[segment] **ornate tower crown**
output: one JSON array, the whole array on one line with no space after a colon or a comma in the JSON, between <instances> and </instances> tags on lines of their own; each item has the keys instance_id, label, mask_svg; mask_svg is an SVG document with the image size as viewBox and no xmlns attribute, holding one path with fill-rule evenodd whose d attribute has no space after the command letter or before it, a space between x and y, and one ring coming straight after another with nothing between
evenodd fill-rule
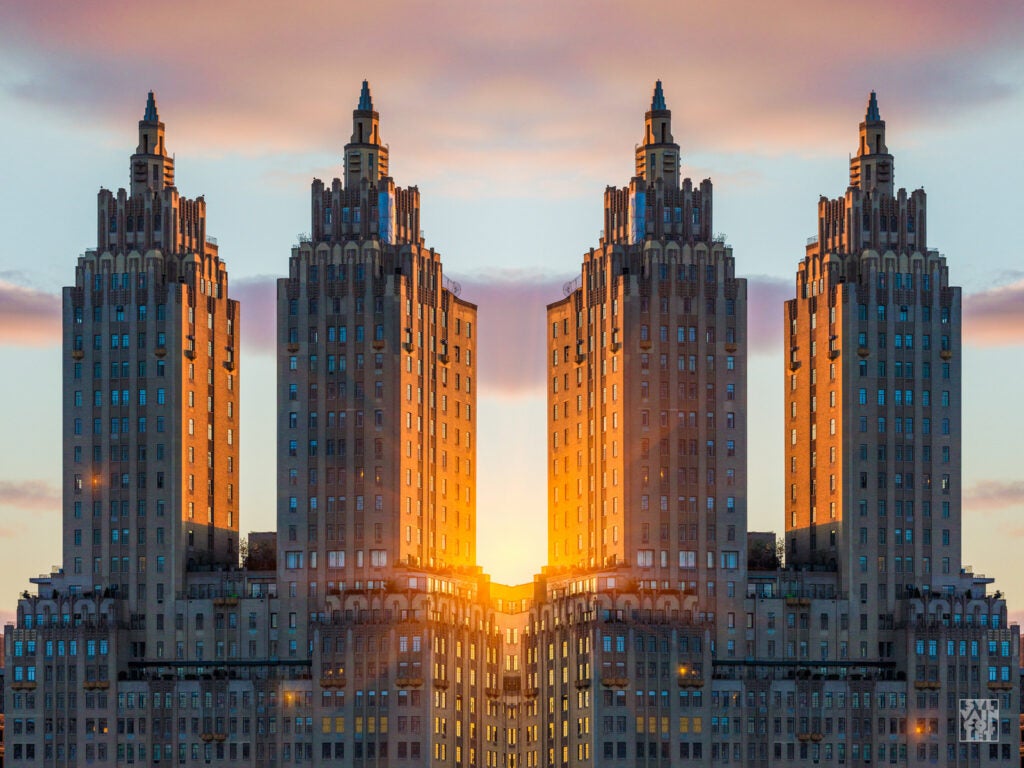
<instances>
[{"instance_id":1,"label":"ornate tower crown","mask_svg":"<svg viewBox=\"0 0 1024 768\"><path fill-rule=\"evenodd\" d=\"M875 91L871 91L868 102L864 121L860 125L860 135L857 153L850 161L850 186L860 188L865 191L878 191L891 196L894 188L894 176L893 157L888 152L885 142L885 122L881 119Z\"/></svg>"},{"instance_id":2,"label":"ornate tower crown","mask_svg":"<svg viewBox=\"0 0 1024 768\"><path fill-rule=\"evenodd\" d=\"M636 147L636 175L651 183L661 179L670 189L679 189L679 147L673 140L671 128L671 112L667 107L661 81L657 80L655 85L651 105L645 116L644 142Z\"/></svg>"},{"instance_id":3,"label":"ornate tower crown","mask_svg":"<svg viewBox=\"0 0 1024 768\"><path fill-rule=\"evenodd\" d=\"M139 121L139 141L135 152L131 158L131 191L133 195L148 190L159 191L165 187L174 187L174 159L167 153L165 145L165 126L159 119L154 93L149 91L143 119Z\"/></svg>"},{"instance_id":4,"label":"ornate tower crown","mask_svg":"<svg viewBox=\"0 0 1024 768\"><path fill-rule=\"evenodd\" d=\"M379 115L374 109L368 81L363 80L357 107L353 112L353 129L350 141L346 146L344 159L346 188L352 189L358 187L361 180L366 180L373 184L388 176L388 148L380 141L379 124Z\"/></svg>"}]
</instances>

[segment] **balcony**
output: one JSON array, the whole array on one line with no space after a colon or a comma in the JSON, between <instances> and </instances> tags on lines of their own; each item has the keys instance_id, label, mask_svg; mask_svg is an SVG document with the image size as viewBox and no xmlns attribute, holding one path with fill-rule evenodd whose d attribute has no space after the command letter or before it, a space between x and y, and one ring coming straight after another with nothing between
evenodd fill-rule
<instances>
[{"instance_id":1,"label":"balcony","mask_svg":"<svg viewBox=\"0 0 1024 768\"><path fill-rule=\"evenodd\" d=\"M603 676L601 681L603 686L614 688L623 688L628 687L629 683L628 678L624 677Z\"/></svg>"}]
</instances>

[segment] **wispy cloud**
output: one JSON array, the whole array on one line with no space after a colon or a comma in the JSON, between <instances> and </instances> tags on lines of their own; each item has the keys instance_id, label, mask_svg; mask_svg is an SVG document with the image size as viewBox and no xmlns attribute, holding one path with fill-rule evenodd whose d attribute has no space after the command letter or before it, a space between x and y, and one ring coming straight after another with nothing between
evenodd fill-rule
<instances>
[{"instance_id":1,"label":"wispy cloud","mask_svg":"<svg viewBox=\"0 0 1024 768\"><path fill-rule=\"evenodd\" d=\"M5 507L27 511L55 511L60 509L61 503L61 496L60 489L45 481L39 480L27 480L23 481L0 481L0 507Z\"/></svg>"},{"instance_id":2,"label":"wispy cloud","mask_svg":"<svg viewBox=\"0 0 1024 768\"><path fill-rule=\"evenodd\" d=\"M1010 508L1019 507L1024 508L1024 481L982 480L965 489L963 502L965 509L969 511L999 511Z\"/></svg>"},{"instance_id":3,"label":"wispy cloud","mask_svg":"<svg viewBox=\"0 0 1024 768\"><path fill-rule=\"evenodd\" d=\"M1019 345L1024 344L1024 278L1014 283L965 296L963 304L964 326L964 337L968 343L984 346Z\"/></svg>"},{"instance_id":4,"label":"wispy cloud","mask_svg":"<svg viewBox=\"0 0 1024 768\"><path fill-rule=\"evenodd\" d=\"M23 346L39 346L59 343L61 334L61 299L58 295L16 285L0 278L0 344Z\"/></svg>"},{"instance_id":5,"label":"wispy cloud","mask_svg":"<svg viewBox=\"0 0 1024 768\"><path fill-rule=\"evenodd\" d=\"M521 389L530 381L543 384L545 306L561 297L561 285L572 276L534 275L510 270L492 275L465 278L465 295L480 307L480 332L500 344L501 351L518 350L514 356L503 353L486 362L490 355L485 351L481 362L484 381L494 381L499 388ZM60 296L0 280L0 344L27 346L49 345L60 343ZM981 346L1024 345L1024 279L1012 284L964 296L964 336L967 343ZM242 303L242 342L245 349L258 354L276 353L276 279L272 274L233 279L229 294ZM777 353L782 347L782 305L793 293L792 280L765 275L748 276L748 341L751 354ZM482 343L483 350L494 349Z\"/></svg>"},{"instance_id":6,"label":"wispy cloud","mask_svg":"<svg viewBox=\"0 0 1024 768\"><path fill-rule=\"evenodd\" d=\"M967 344L980 346L1024 345L1024 278L1010 285L963 295L963 334ZM763 275L748 276L748 340L750 353L777 353L781 350L783 337L783 303L794 296L793 280Z\"/></svg>"}]
</instances>

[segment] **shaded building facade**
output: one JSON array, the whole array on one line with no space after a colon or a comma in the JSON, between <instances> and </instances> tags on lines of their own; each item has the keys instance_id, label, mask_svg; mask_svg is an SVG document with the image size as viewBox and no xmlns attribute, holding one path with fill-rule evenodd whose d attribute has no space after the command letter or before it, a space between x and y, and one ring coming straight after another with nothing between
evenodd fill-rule
<instances>
[{"instance_id":1,"label":"shaded building facade","mask_svg":"<svg viewBox=\"0 0 1024 768\"><path fill-rule=\"evenodd\" d=\"M860 131L858 150L850 162L850 183L844 197L819 201L817 235L809 242L797 275L797 297L785 305L789 354L786 378L787 559L793 565L827 565L838 570L842 590L865 605L871 626L893 610L897 601L917 593L956 591L961 575L961 290L951 285L945 258L928 246L926 194L921 188L910 193L894 187L894 160L886 145L885 127L873 92ZM860 658L874 657L879 649L861 647Z\"/></svg>"}]
</instances>

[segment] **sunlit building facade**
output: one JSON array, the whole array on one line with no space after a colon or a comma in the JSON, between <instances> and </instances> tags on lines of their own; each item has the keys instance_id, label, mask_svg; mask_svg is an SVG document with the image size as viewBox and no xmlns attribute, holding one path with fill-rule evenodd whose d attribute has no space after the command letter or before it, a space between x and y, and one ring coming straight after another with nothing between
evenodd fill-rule
<instances>
[{"instance_id":1,"label":"sunlit building facade","mask_svg":"<svg viewBox=\"0 0 1024 768\"><path fill-rule=\"evenodd\" d=\"M226 269L205 229L205 203L179 197L152 95L140 124L130 192L100 192L98 247L84 254L64 298L64 564L23 594L5 637L4 748L11 765L435 766L644 768L727 763L753 767L868 764L1002 766L1018 759L1019 637L1000 594L960 565L960 298L942 257L926 247L925 193L892 192L892 159L873 95L845 197L819 204L819 232L798 271L797 297L786 305L786 568L777 559L773 535L747 532L746 290L724 238L712 230L712 185L685 180L661 83L656 86L630 185L605 192L605 231L561 299L548 306L549 563L531 584L492 584L475 560L476 306L463 300L420 234L418 190L394 186L368 84L363 83L339 180L312 183L311 230L297 243L278 289L278 528L240 543L235 486L238 469L238 306L228 298Z\"/></svg>"},{"instance_id":2,"label":"sunlit building facade","mask_svg":"<svg viewBox=\"0 0 1024 768\"><path fill-rule=\"evenodd\" d=\"M731 247L712 228L712 183L680 180L681 151L673 137L671 119L659 81L645 119L643 142L636 147L636 174L628 186L605 191L605 229L600 246L585 255L580 278L566 287L566 297L548 307L549 398L549 566L586 570L622 566L654 588L672 588L694 596L702 611L715 614L719 596L732 597L743 581L746 564L746 281L736 277Z\"/></svg>"},{"instance_id":3,"label":"sunlit building facade","mask_svg":"<svg viewBox=\"0 0 1024 768\"><path fill-rule=\"evenodd\" d=\"M79 258L74 286L64 289L64 571L70 595L106 592L125 598L140 619L146 614L150 631L169 620L173 597L182 591L189 565L232 565L238 558L237 472L238 452L238 303L228 298L227 272L214 239L207 235L205 200L183 198L175 187L174 166L152 92L139 125L139 142L130 162L131 189L98 193L97 246ZM148 653L157 654L156 635Z\"/></svg>"},{"instance_id":4,"label":"sunlit building facade","mask_svg":"<svg viewBox=\"0 0 1024 768\"><path fill-rule=\"evenodd\" d=\"M425 246L420 228L418 189L400 189L388 175L388 149L380 138L379 119L365 81L344 155L344 181L313 182L311 234L292 250L288 276L278 284L279 478L278 522L281 578L309 597L311 610L320 610L326 597L349 588L363 588L388 576L392 567L469 568L476 564L475 494L475 306L458 298L459 286L444 277L439 254Z\"/></svg>"}]
</instances>

